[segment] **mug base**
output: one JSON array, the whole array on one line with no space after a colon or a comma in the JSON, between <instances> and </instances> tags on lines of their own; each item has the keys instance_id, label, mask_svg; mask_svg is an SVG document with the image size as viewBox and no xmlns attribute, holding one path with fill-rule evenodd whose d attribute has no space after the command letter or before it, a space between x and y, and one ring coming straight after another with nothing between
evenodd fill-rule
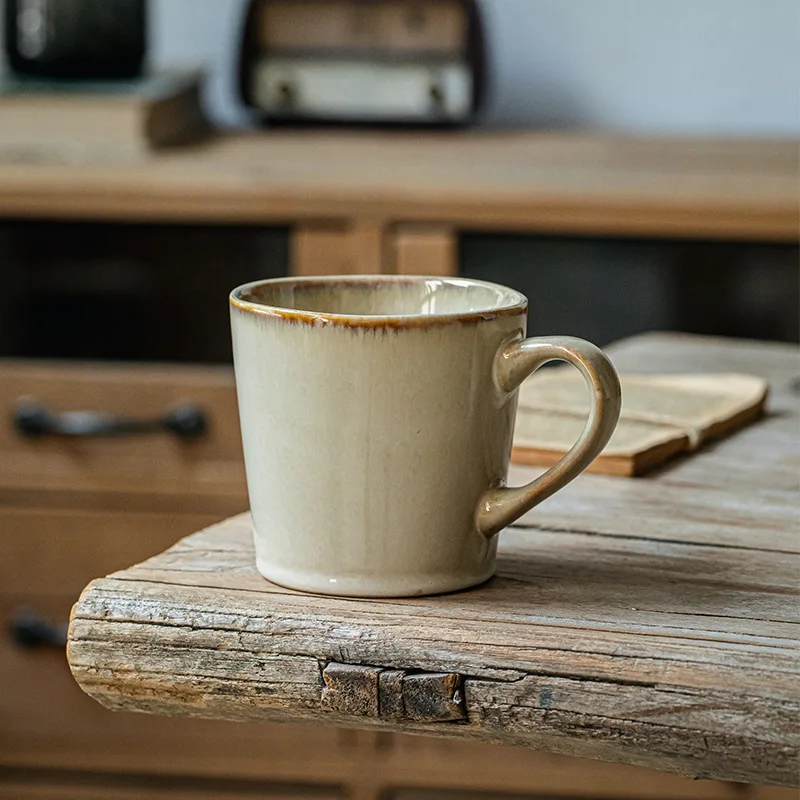
<instances>
[{"instance_id":1,"label":"mug base","mask_svg":"<svg viewBox=\"0 0 800 800\"><path fill-rule=\"evenodd\" d=\"M410 575L385 578L356 577L352 576L340 577L282 569L272 564L264 564L257 558L257 569L266 580L283 587L308 593L333 596L371 598L394 598L426 596L453 592L477 586L489 580L494 575L494 569L481 574L456 576L450 575Z\"/></svg>"}]
</instances>

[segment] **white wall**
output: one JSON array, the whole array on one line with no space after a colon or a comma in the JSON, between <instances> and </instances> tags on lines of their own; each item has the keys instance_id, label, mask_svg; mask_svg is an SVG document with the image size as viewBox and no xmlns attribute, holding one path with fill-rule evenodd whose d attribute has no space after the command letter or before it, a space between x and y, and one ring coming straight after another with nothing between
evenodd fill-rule
<instances>
[{"instance_id":1,"label":"white wall","mask_svg":"<svg viewBox=\"0 0 800 800\"><path fill-rule=\"evenodd\" d=\"M797 135L800 124L800 4L795 0L484 0L493 75L488 121L508 121L550 126L596 127L658 133L757 135ZM245 0L152 0L151 54L154 65L208 63L212 78L209 90L209 105L218 120L236 124L246 120L235 99L233 66Z\"/></svg>"},{"instance_id":2,"label":"white wall","mask_svg":"<svg viewBox=\"0 0 800 800\"><path fill-rule=\"evenodd\" d=\"M800 2L791 0L492 0L485 5L490 28L492 49L498 70L494 114L502 118L650 131L720 134L797 134L800 123Z\"/></svg>"}]
</instances>

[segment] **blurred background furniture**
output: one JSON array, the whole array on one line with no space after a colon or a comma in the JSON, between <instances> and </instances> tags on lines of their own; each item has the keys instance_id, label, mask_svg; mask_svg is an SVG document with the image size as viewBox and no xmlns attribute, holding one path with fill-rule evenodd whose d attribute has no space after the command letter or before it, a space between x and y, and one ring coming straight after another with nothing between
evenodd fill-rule
<instances>
[{"instance_id":1,"label":"blurred background furniture","mask_svg":"<svg viewBox=\"0 0 800 800\"><path fill-rule=\"evenodd\" d=\"M531 300L531 331L545 333L564 329L602 343L652 328L797 341L798 334L798 149L795 141L641 139L608 135L464 132L459 134L293 133L230 136L129 164L0 164L0 310L5 320L0 337L0 352L7 355L227 361L229 357L225 293L238 282L280 274L371 272L462 274L508 283L525 292ZM191 330L167 296L177 286L210 314L202 330Z\"/></svg>"},{"instance_id":2,"label":"blurred background furniture","mask_svg":"<svg viewBox=\"0 0 800 800\"><path fill-rule=\"evenodd\" d=\"M421 240L455 240L460 231L485 231L569 236L798 243L797 141L790 140L734 140L643 138L608 135L476 132L414 135L383 133L296 132L222 137L210 143L152 157L136 164L0 165L0 214L8 218L259 226L290 225L292 242L289 270L294 274L313 272L403 272L416 266L404 243L405 225ZM450 274L459 267L445 248L431 248L421 264L433 274Z\"/></svg>"}]
</instances>

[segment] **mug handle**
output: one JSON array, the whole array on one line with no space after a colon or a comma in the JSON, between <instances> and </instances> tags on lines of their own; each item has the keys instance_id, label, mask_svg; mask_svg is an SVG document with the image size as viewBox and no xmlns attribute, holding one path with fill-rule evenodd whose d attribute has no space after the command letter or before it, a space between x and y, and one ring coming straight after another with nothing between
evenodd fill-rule
<instances>
[{"instance_id":1,"label":"mug handle","mask_svg":"<svg viewBox=\"0 0 800 800\"><path fill-rule=\"evenodd\" d=\"M536 337L507 343L500 348L493 362L494 381L503 394L512 394L525 379L543 365L551 361L560 360L572 364L582 373L593 396L593 404L584 430L570 450L552 467L539 477L524 486L511 488L501 485L492 486L482 497L477 513L477 524L480 531L489 538L562 488L586 469L608 442L617 424L621 405L621 388L617 373L606 355L595 345L576 337Z\"/></svg>"}]
</instances>

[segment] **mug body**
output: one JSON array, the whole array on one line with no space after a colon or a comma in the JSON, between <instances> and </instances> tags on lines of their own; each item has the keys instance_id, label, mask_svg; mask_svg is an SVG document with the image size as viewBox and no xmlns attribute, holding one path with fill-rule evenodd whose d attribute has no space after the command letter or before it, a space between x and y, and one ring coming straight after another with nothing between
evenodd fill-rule
<instances>
[{"instance_id":1,"label":"mug body","mask_svg":"<svg viewBox=\"0 0 800 800\"><path fill-rule=\"evenodd\" d=\"M411 596L456 590L483 582L493 574L497 537L486 537L475 524L481 496L507 476L517 393L501 393L491 373L495 356L504 342L524 336L527 301L516 291L488 283L455 278L351 276L331 278L286 278L247 284L231 293L231 309L236 381L258 570L269 580L288 587L320 593L359 596Z\"/></svg>"}]
</instances>

